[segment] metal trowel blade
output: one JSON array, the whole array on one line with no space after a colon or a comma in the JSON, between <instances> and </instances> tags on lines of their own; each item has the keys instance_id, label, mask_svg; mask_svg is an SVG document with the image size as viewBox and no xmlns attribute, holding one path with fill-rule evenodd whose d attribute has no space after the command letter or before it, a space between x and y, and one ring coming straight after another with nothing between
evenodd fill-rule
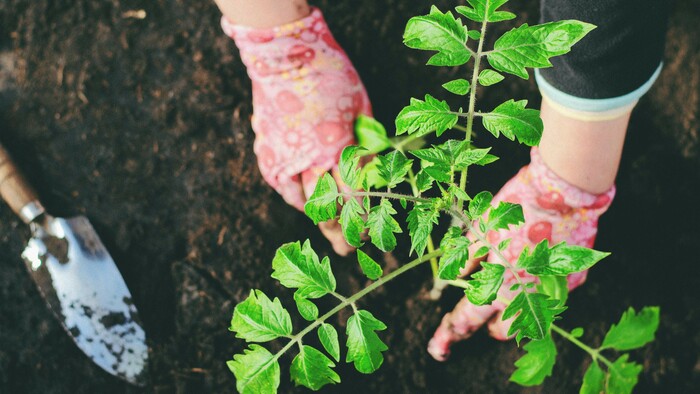
<instances>
[{"instance_id":1,"label":"metal trowel blade","mask_svg":"<svg viewBox=\"0 0 700 394\"><path fill-rule=\"evenodd\" d=\"M148 350L144 333L129 291L118 269L88 220L83 216L67 219L49 217L42 225L32 224L33 237L29 241L22 255L31 275L51 309L79 348L95 363L109 373L137 385L145 385Z\"/></svg>"}]
</instances>

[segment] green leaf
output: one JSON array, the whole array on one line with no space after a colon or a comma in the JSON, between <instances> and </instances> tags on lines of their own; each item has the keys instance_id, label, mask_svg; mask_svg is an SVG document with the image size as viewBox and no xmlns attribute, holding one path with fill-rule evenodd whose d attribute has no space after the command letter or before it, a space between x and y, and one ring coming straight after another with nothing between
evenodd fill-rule
<instances>
[{"instance_id":1,"label":"green leaf","mask_svg":"<svg viewBox=\"0 0 700 394\"><path fill-rule=\"evenodd\" d=\"M489 69L485 69L480 72L478 77L479 83L483 86L490 86L496 84L504 79L503 75L493 70Z\"/></svg>"},{"instance_id":2,"label":"green leaf","mask_svg":"<svg viewBox=\"0 0 700 394\"><path fill-rule=\"evenodd\" d=\"M469 258L469 250L470 242L468 238L460 236L460 237L451 238L441 244L441 249L443 249L444 253L439 262L438 271L439 279L452 280L456 279L460 272L460 271L465 265Z\"/></svg>"},{"instance_id":3,"label":"green leaf","mask_svg":"<svg viewBox=\"0 0 700 394\"><path fill-rule=\"evenodd\" d=\"M318 309L316 305L312 302L302 296L300 292L295 292L293 297L300 315L307 321L315 321L318 317Z\"/></svg>"},{"instance_id":4,"label":"green leaf","mask_svg":"<svg viewBox=\"0 0 700 394\"><path fill-rule=\"evenodd\" d=\"M463 79L458 79L446 83L441 86L453 94L460 95L465 95L469 92L470 88L470 84L467 80Z\"/></svg>"},{"instance_id":5,"label":"green leaf","mask_svg":"<svg viewBox=\"0 0 700 394\"><path fill-rule=\"evenodd\" d=\"M601 252L580 246L574 245L569 245L563 242L549 248L548 243L546 239L537 244L531 255L528 247L525 248L518 259L517 266L526 269L528 273L539 276L544 275L549 275L564 276L573 273L583 271L590 268L600 260L609 255L609 253Z\"/></svg>"},{"instance_id":6,"label":"green leaf","mask_svg":"<svg viewBox=\"0 0 700 394\"><path fill-rule=\"evenodd\" d=\"M273 270L272 277L280 281L282 285L288 288L298 288L301 297L312 299L319 298L331 292L335 291L336 285L336 281L333 275L328 257L326 257L320 262L315 252L311 249L310 242L307 240L301 249L299 242L289 243L283 245L278 249L272 262Z\"/></svg>"},{"instance_id":7,"label":"green leaf","mask_svg":"<svg viewBox=\"0 0 700 394\"><path fill-rule=\"evenodd\" d=\"M367 374L375 371L383 364L383 357L382 352L388 349L375 332L386 329L386 325L377 319L369 312L365 310L359 310L348 319L346 330L348 352L346 358L346 362L353 362L355 367L359 372Z\"/></svg>"},{"instance_id":8,"label":"green leaf","mask_svg":"<svg viewBox=\"0 0 700 394\"><path fill-rule=\"evenodd\" d=\"M580 338L584 333L584 329L581 327L575 327L570 333L572 336L576 338Z\"/></svg>"},{"instance_id":9,"label":"green leaf","mask_svg":"<svg viewBox=\"0 0 700 394\"><path fill-rule=\"evenodd\" d=\"M406 132L410 134L416 133L420 136L436 131L438 137L445 131L452 128L457 122L459 117L457 113L452 112L448 105L444 100L440 101L430 95L426 94L424 102L415 98L411 98L410 105L401 110L396 119L397 136Z\"/></svg>"},{"instance_id":10,"label":"green leaf","mask_svg":"<svg viewBox=\"0 0 700 394\"><path fill-rule=\"evenodd\" d=\"M491 148L482 149L478 149L474 148L474 149L465 150L459 154L454 163L456 167L461 168L467 167L467 166L478 163L486 157Z\"/></svg>"},{"instance_id":11,"label":"green leaf","mask_svg":"<svg viewBox=\"0 0 700 394\"><path fill-rule=\"evenodd\" d=\"M484 166L499 160L499 157L496 156L491 154L487 154L485 157L476 163L475 164L482 166Z\"/></svg>"},{"instance_id":12,"label":"green leaf","mask_svg":"<svg viewBox=\"0 0 700 394\"><path fill-rule=\"evenodd\" d=\"M469 30L467 34L469 38L470 38L473 40L479 40L481 36L481 35L480 31L476 30Z\"/></svg>"},{"instance_id":13,"label":"green leaf","mask_svg":"<svg viewBox=\"0 0 700 394\"><path fill-rule=\"evenodd\" d=\"M540 283L537 288L539 292L544 294L553 299L558 300L558 306L562 307L565 305L568 298L568 285L566 276L553 276L545 275L540 277Z\"/></svg>"},{"instance_id":14,"label":"green leaf","mask_svg":"<svg viewBox=\"0 0 700 394\"><path fill-rule=\"evenodd\" d=\"M357 137L359 145L367 150L366 153L371 154L376 154L390 147L391 143L388 137L386 130L382 124L373 118L371 117L360 114L357 118L355 124L355 133Z\"/></svg>"},{"instance_id":15,"label":"green leaf","mask_svg":"<svg viewBox=\"0 0 700 394\"><path fill-rule=\"evenodd\" d=\"M539 144L543 130L543 124L538 110L530 109L525 108L528 100L515 101L512 99L503 103L497 107L491 112L482 114L482 125L497 138L501 133L508 139L513 140L517 137L519 142L529 146L535 146Z\"/></svg>"},{"instance_id":16,"label":"green leaf","mask_svg":"<svg viewBox=\"0 0 700 394\"><path fill-rule=\"evenodd\" d=\"M515 15L509 12L503 11L496 11L499 7L507 2L509 0L466 0L473 7L459 6L456 8L457 12L474 21L481 22L485 20L488 22L496 22L508 20L515 18Z\"/></svg>"},{"instance_id":17,"label":"green leaf","mask_svg":"<svg viewBox=\"0 0 700 394\"><path fill-rule=\"evenodd\" d=\"M370 162L364 165L361 171L362 186L364 190L369 190L370 186L377 189L385 187L386 183L379 174L378 166L380 162L379 161L378 157L374 157Z\"/></svg>"},{"instance_id":18,"label":"green leaf","mask_svg":"<svg viewBox=\"0 0 700 394\"><path fill-rule=\"evenodd\" d=\"M544 339L531 341L523 347L528 353L515 362L516 369L509 380L523 386L533 386L540 385L546 377L551 376L553 367L556 361L556 357L557 353L555 345L550 335L546 335Z\"/></svg>"},{"instance_id":19,"label":"green leaf","mask_svg":"<svg viewBox=\"0 0 700 394\"><path fill-rule=\"evenodd\" d=\"M357 252L358 262L360 266L362 271L369 279L374 280L380 278L383 274L381 266L374 260L368 255L362 251L358 249Z\"/></svg>"},{"instance_id":20,"label":"green leaf","mask_svg":"<svg viewBox=\"0 0 700 394\"><path fill-rule=\"evenodd\" d=\"M635 349L641 347L654 340L655 334L659 324L659 307L645 307L637 314L631 306L622 316L617 325L612 325L605 337L601 349L611 348L622 351Z\"/></svg>"},{"instance_id":21,"label":"green leaf","mask_svg":"<svg viewBox=\"0 0 700 394\"><path fill-rule=\"evenodd\" d=\"M482 215L491 207L491 203L493 196L489 191L483 191L479 193L470 201L468 209L470 216L475 219Z\"/></svg>"},{"instance_id":22,"label":"green leaf","mask_svg":"<svg viewBox=\"0 0 700 394\"><path fill-rule=\"evenodd\" d=\"M286 309L282 306L280 301L277 297L272 301L260 290L251 290L249 296L235 307L229 330L235 332L237 338L242 338L249 342L266 342L284 336L289 336L292 332L292 325L290 316Z\"/></svg>"},{"instance_id":23,"label":"green leaf","mask_svg":"<svg viewBox=\"0 0 700 394\"><path fill-rule=\"evenodd\" d=\"M592 361L585 374L583 378L583 382L579 392L581 394L599 394L604 392L605 387L605 374L595 361Z\"/></svg>"},{"instance_id":24,"label":"green leaf","mask_svg":"<svg viewBox=\"0 0 700 394\"><path fill-rule=\"evenodd\" d=\"M318 350L308 345L303 345L299 353L293 360L291 364L290 371L291 378L297 386L301 385L315 391L327 384L334 384L340 382L340 377L331 368L335 367L335 363Z\"/></svg>"},{"instance_id":25,"label":"green leaf","mask_svg":"<svg viewBox=\"0 0 700 394\"><path fill-rule=\"evenodd\" d=\"M391 216L397 213L389 201L383 198L378 206L372 207L368 216L367 225L369 228L369 235L373 244L383 251L386 252L393 250L396 246L396 239L393 233L401 233L402 229L396 220Z\"/></svg>"},{"instance_id":26,"label":"green leaf","mask_svg":"<svg viewBox=\"0 0 700 394\"><path fill-rule=\"evenodd\" d=\"M365 212L355 198L350 198L345 203L341 211L339 221L344 237L349 244L357 248L361 247L363 244L360 236L366 226L362 216Z\"/></svg>"},{"instance_id":27,"label":"green leaf","mask_svg":"<svg viewBox=\"0 0 700 394\"><path fill-rule=\"evenodd\" d=\"M422 149L409 152L415 156L424 161L435 164L446 166L450 166L451 164L450 159L446 153L442 150L434 147Z\"/></svg>"},{"instance_id":28,"label":"green leaf","mask_svg":"<svg viewBox=\"0 0 700 394\"><path fill-rule=\"evenodd\" d=\"M438 224L439 211L433 208L433 206L428 204L416 204L409 213L407 218L408 224L409 234L411 238L411 247L409 252L409 256L415 250L418 256L422 256L424 252L433 229L433 225Z\"/></svg>"},{"instance_id":29,"label":"green leaf","mask_svg":"<svg viewBox=\"0 0 700 394\"><path fill-rule=\"evenodd\" d=\"M449 186L448 191L451 195L463 201L467 201L471 200L470 196L456 184L453 184Z\"/></svg>"},{"instance_id":30,"label":"green leaf","mask_svg":"<svg viewBox=\"0 0 700 394\"><path fill-rule=\"evenodd\" d=\"M486 223L487 229L492 230L507 229L511 224L516 226L524 222L524 217L521 205L508 202L500 202L498 206L490 209Z\"/></svg>"},{"instance_id":31,"label":"green leaf","mask_svg":"<svg viewBox=\"0 0 700 394\"><path fill-rule=\"evenodd\" d=\"M543 294L537 293L531 293L523 291L518 294L505 309L503 313L503 321L516 316L507 335L510 336L517 333L516 340L519 345L520 340L525 337L537 340L543 339L549 332L552 323L557 315L562 312L565 308L557 307L558 301L554 300Z\"/></svg>"},{"instance_id":32,"label":"green leaf","mask_svg":"<svg viewBox=\"0 0 700 394\"><path fill-rule=\"evenodd\" d=\"M472 279L467 281L465 293L470 302L476 305L482 305L489 304L495 300L498 292L504 280L503 275L505 271L504 266L497 264L493 264L485 262L481 262L482 270L471 275Z\"/></svg>"},{"instance_id":33,"label":"green leaf","mask_svg":"<svg viewBox=\"0 0 700 394\"><path fill-rule=\"evenodd\" d=\"M412 160L406 158L404 154L397 150L395 150L383 156L378 156L379 162L378 168L380 176L386 181L387 187L392 188L403 181L409 169L411 168Z\"/></svg>"},{"instance_id":34,"label":"green leaf","mask_svg":"<svg viewBox=\"0 0 700 394\"><path fill-rule=\"evenodd\" d=\"M329 173L325 173L319 180L311 196L305 204L304 209L307 216L313 220L314 224L336 218L337 208L338 189L336 182Z\"/></svg>"},{"instance_id":35,"label":"green leaf","mask_svg":"<svg viewBox=\"0 0 700 394\"><path fill-rule=\"evenodd\" d=\"M431 187L433 183L433 178L428 175L427 173L422 170L416 175L416 186L419 192L423 192L431 188Z\"/></svg>"},{"instance_id":36,"label":"green leaf","mask_svg":"<svg viewBox=\"0 0 700 394\"><path fill-rule=\"evenodd\" d=\"M233 356L233 360L228 361L227 365L236 377L236 385L237 391L241 394L276 394L280 381L280 369L279 364L272 354L260 345L253 344L241 354L237 354Z\"/></svg>"},{"instance_id":37,"label":"green leaf","mask_svg":"<svg viewBox=\"0 0 700 394\"><path fill-rule=\"evenodd\" d=\"M423 167L423 171L427 173L430 177L440 182L448 183L452 181L452 176L453 172L451 168L443 165L434 164L432 165Z\"/></svg>"},{"instance_id":38,"label":"green leaf","mask_svg":"<svg viewBox=\"0 0 700 394\"><path fill-rule=\"evenodd\" d=\"M594 25L574 20L564 20L531 26L524 24L507 32L495 41L493 50L487 53L487 58L490 65L497 70L515 75L525 79L529 77L526 68L536 68L551 67L550 58L554 56L558 56L569 52L572 46L581 39L589 32L594 29Z\"/></svg>"},{"instance_id":39,"label":"green leaf","mask_svg":"<svg viewBox=\"0 0 700 394\"><path fill-rule=\"evenodd\" d=\"M360 178L360 173L359 164L360 156L357 154L365 149L357 146L348 146L343 149L341 154L338 166L341 178L346 185L352 189L356 189L358 186Z\"/></svg>"},{"instance_id":40,"label":"green leaf","mask_svg":"<svg viewBox=\"0 0 700 394\"><path fill-rule=\"evenodd\" d=\"M337 330L333 326L327 323L322 323L318 329L318 336L320 341L324 348L336 361L340 361L340 349Z\"/></svg>"},{"instance_id":41,"label":"green leaf","mask_svg":"<svg viewBox=\"0 0 700 394\"><path fill-rule=\"evenodd\" d=\"M486 246L481 246L474 255L473 258L476 259L486 256L489 253L490 249Z\"/></svg>"},{"instance_id":42,"label":"green leaf","mask_svg":"<svg viewBox=\"0 0 700 394\"><path fill-rule=\"evenodd\" d=\"M628 355L624 354L616 360L608 370L608 374L606 382L606 388L605 392L608 394L630 394L637 383L639 373L643 370L642 366L632 362L628 362Z\"/></svg>"},{"instance_id":43,"label":"green leaf","mask_svg":"<svg viewBox=\"0 0 700 394\"><path fill-rule=\"evenodd\" d=\"M404 44L410 48L439 52L430 58L427 64L437 66L458 66L466 63L471 58L471 51L466 47L467 35L467 28L449 12L443 13L436 7L432 6L429 14L424 16L418 16L411 18L408 22L403 36Z\"/></svg>"}]
</instances>

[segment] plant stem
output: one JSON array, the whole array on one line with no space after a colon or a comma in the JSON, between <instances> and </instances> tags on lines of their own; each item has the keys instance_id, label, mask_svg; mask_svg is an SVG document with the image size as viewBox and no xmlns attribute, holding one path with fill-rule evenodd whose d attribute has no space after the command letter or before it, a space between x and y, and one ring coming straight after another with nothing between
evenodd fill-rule
<instances>
[{"instance_id":1,"label":"plant stem","mask_svg":"<svg viewBox=\"0 0 700 394\"><path fill-rule=\"evenodd\" d=\"M588 346L576 338L569 332L559 327L554 324L551 324L551 329L577 346L588 353L595 361L599 360L603 362L608 368L613 368L612 364L607 358L603 356L599 353L599 349L594 349Z\"/></svg>"},{"instance_id":2,"label":"plant stem","mask_svg":"<svg viewBox=\"0 0 700 394\"><path fill-rule=\"evenodd\" d=\"M465 140L468 144L471 142L473 126L473 122L475 113L476 95L479 71L482 54L487 22L486 17L482 23L478 46L474 59L475 59L471 82L471 87L467 117L467 122ZM461 172L459 187L465 191L467 181L468 167ZM459 199L458 206L458 210L461 211L463 206L463 201Z\"/></svg>"},{"instance_id":3,"label":"plant stem","mask_svg":"<svg viewBox=\"0 0 700 394\"><path fill-rule=\"evenodd\" d=\"M382 277L362 290L348 298L342 297L345 299L341 303L317 319L297 334L293 336L287 344L275 354L271 362L276 361L280 357L296 343L301 341L303 337L330 317L349 305L352 305L355 310L354 303L366 295L398 276L416 267L424 262L442 255L442 251L431 252L402 266L388 274Z\"/></svg>"},{"instance_id":4,"label":"plant stem","mask_svg":"<svg viewBox=\"0 0 700 394\"><path fill-rule=\"evenodd\" d=\"M336 196L349 197L362 197L366 196L373 197L377 197L395 199L404 199L409 201L418 202L422 202L427 203L431 201L429 199L402 194L397 193L381 192L352 191L350 192L339 192Z\"/></svg>"}]
</instances>

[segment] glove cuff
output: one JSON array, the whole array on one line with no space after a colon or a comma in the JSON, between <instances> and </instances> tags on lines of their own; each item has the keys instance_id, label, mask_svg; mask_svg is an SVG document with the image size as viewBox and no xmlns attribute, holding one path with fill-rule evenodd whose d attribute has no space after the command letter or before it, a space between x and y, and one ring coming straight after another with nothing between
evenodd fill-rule
<instances>
[{"instance_id":1,"label":"glove cuff","mask_svg":"<svg viewBox=\"0 0 700 394\"><path fill-rule=\"evenodd\" d=\"M561 178L550 169L544 162L537 147L533 147L531 151L531 163L527 168L525 176L531 181L534 188L539 192L538 201L539 205L550 207L556 209L559 207L580 208L600 210L599 215L607 210L615 195L616 189L614 185L608 191L598 194L594 194L583 190Z\"/></svg>"}]
</instances>

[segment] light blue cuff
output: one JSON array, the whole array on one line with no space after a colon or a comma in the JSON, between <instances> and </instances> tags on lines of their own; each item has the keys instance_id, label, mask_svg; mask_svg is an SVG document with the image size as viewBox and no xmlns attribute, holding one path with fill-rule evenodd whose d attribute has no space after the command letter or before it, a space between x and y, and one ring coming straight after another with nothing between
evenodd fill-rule
<instances>
[{"instance_id":1,"label":"light blue cuff","mask_svg":"<svg viewBox=\"0 0 700 394\"><path fill-rule=\"evenodd\" d=\"M559 90L546 81L541 74L539 69L535 69L535 78L538 86L542 94L557 104L570 109L587 112L605 112L633 105L649 90L658 77L663 66L663 61L657 68L649 80L638 88L631 92L621 96L611 98L599 99L590 99L573 96Z\"/></svg>"}]
</instances>

